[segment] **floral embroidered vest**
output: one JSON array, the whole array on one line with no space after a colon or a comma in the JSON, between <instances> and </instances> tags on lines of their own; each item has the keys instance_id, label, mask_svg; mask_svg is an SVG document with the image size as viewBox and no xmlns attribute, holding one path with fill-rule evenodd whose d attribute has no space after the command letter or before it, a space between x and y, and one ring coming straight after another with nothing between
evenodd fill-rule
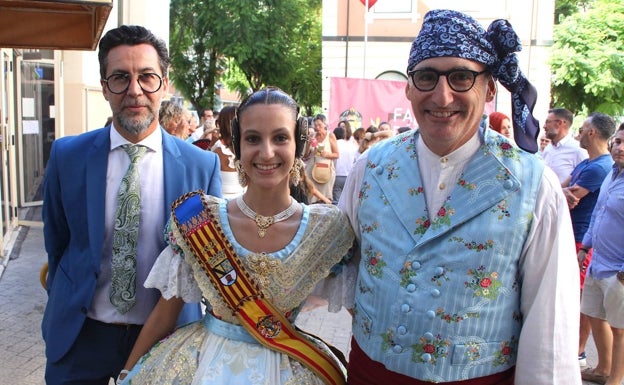
<instances>
[{"instance_id":1,"label":"floral embroidered vest","mask_svg":"<svg viewBox=\"0 0 624 385\"><path fill-rule=\"evenodd\" d=\"M425 381L438 382L455 381L485 376L506 370L515 364L518 341L522 324L519 296L522 283L519 271L522 250L531 225L535 199L544 167L537 157L510 145L506 139L481 128L480 134L484 143L470 161L433 221L429 219L420 175L416 150L417 133L404 134L378 144L369 151L366 173L360 189L359 230L361 237L361 259L357 284L353 333L359 345L370 358L382 363L390 370Z\"/></svg>"}]
</instances>

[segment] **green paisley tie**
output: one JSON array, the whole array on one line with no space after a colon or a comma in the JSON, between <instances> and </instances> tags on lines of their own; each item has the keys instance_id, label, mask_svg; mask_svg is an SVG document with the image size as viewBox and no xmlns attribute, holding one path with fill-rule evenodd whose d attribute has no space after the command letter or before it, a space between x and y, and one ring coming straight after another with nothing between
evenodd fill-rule
<instances>
[{"instance_id":1,"label":"green paisley tie","mask_svg":"<svg viewBox=\"0 0 624 385\"><path fill-rule=\"evenodd\" d=\"M118 194L118 205L114 224L112 254L112 266L110 300L120 313L124 314L134 305L136 297L136 258L139 228L140 200L140 182L137 164L148 148L140 145L125 145L121 147L127 152L131 162L129 167L121 182Z\"/></svg>"}]
</instances>

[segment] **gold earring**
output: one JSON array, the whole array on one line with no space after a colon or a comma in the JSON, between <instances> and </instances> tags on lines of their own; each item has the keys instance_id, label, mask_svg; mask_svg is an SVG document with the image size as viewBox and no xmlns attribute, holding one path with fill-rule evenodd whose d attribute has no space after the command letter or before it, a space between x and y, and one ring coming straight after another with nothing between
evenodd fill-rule
<instances>
[{"instance_id":1,"label":"gold earring","mask_svg":"<svg viewBox=\"0 0 624 385\"><path fill-rule=\"evenodd\" d=\"M304 165L303 161L299 158L296 158L292 167L289 173L291 185L298 186L301 180L301 175L304 169Z\"/></svg>"},{"instance_id":2,"label":"gold earring","mask_svg":"<svg viewBox=\"0 0 624 385\"><path fill-rule=\"evenodd\" d=\"M235 167L237 171L239 183L242 187L247 187L248 184L247 175L241 164L240 160L236 160L235 163Z\"/></svg>"}]
</instances>

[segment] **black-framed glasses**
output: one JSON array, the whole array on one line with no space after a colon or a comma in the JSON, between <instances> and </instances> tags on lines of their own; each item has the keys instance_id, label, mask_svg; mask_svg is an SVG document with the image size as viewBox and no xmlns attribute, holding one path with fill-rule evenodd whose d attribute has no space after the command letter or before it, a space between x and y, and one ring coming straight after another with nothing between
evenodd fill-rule
<instances>
[{"instance_id":1,"label":"black-framed glasses","mask_svg":"<svg viewBox=\"0 0 624 385\"><path fill-rule=\"evenodd\" d=\"M103 80L106 84L110 92L114 94L120 94L125 93L128 89L133 76L129 74L113 74ZM163 80L161 76L155 73L142 73L137 75L137 82L144 93L153 93L158 91L162 86Z\"/></svg>"},{"instance_id":2,"label":"black-framed glasses","mask_svg":"<svg viewBox=\"0 0 624 385\"><path fill-rule=\"evenodd\" d=\"M466 69L455 69L447 71L439 71L432 69L425 69L421 70L416 70L408 71L408 75L417 89L423 92L432 91L438 83L440 76L445 76L448 84L451 89L456 92L465 92L469 90L474 86L477 76L481 75L490 71L486 70L480 72Z\"/></svg>"}]
</instances>

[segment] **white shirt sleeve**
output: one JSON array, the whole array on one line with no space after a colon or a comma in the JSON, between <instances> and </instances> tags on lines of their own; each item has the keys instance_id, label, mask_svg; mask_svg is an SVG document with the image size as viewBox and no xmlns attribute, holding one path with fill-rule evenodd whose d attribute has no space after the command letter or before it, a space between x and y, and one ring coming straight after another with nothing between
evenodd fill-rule
<instances>
[{"instance_id":1,"label":"white shirt sleeve","mask_svg":"<svg viewBox=\"0 0 624 385\"><path fill-rule=\"evenodd\" d=\"M174 296L182 298L187 303L199 302L202 297L201 291L194 277L191 266L178 254L174 253L173 249L168 245L158 257L151 270L144 284L145 288L158 288L165 299L169 299Z\"/></svg>"},{"instance_id":2,"label":"white shirt sleeve","mask_svg":"<svg viewBox=\"0 0 624 385\"><path fill-rule=\"evenodd\" d=\"M515 379L515 385L581 384L580 372L578 364L579 319L580 313L580 285L579 272L575 249L575 242L568 207L557 177L552 170L546 168L543 175L536 202L532 226L520 259L520 271L522 283L521 294L521 309L523 316L523 324L519 342Z\"/></svg>"}]
</instances>

